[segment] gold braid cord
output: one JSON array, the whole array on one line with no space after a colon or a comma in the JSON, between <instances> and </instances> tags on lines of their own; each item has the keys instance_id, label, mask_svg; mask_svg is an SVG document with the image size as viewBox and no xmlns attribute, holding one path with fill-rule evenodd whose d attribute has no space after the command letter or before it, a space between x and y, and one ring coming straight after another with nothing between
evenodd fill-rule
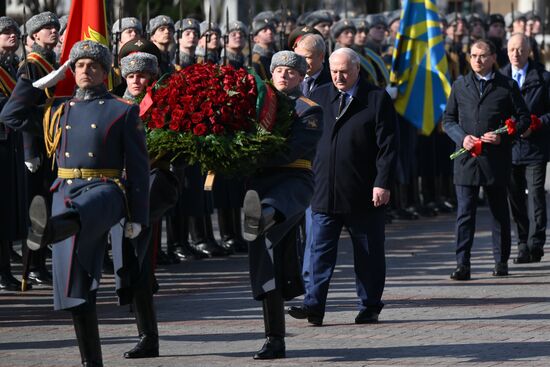
<instances>
[{"instance_id":1,"label":"gold braid cord","mask_svg":"<svg viewBox=\"0 0 550 367\"><path fill-rule=\"evenodd\" d=\"M46 151L48 157L53 157L52 162L52 166L55 161L55 152L58 146L61 139L62 129L59 128L60 119L64 108L64 103L53 113L53 117L51 114L53 99L52 99L47 103L45 111L43 121L44 139Z\"/></svg>"}]
</instances>

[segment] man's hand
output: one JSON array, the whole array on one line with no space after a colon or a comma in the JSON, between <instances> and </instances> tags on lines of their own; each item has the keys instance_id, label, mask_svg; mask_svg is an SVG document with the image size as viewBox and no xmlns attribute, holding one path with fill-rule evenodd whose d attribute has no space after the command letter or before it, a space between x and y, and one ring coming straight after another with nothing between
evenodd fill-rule
<instances>
[{"instance_id":1,"label":"man's hand","mask_svg":"<svg viewBox=\"0 0 550 367\"><path fill-rule=\"evenodd\" d=\"M463 148L469 151L472 150L477 141L481 140L480 139L472 135L468 135L464 138L463 143Z\"/></svg>"},{"instance_id":2,"label":"man's hand","mask_svg":"<svg viewBox=\"0 0 550 367\"><path fill-rule=\"evenodd\" d=\"M389 203L390 197L390 191L386 189L377 187L374 187L373 190L373 196L372 194L373 199L372 199L374 207L378 207Z\"/></svg>"},{"instance_id":3,"label":"man's hand","mask_svg":"<svg viewBox=\"0 0 550 367\"><path fill-rule=\"evenodd\" d=\"M125 225L124 231L124 235L126 238L133 239L137 237L140 233L142 229L142 225L138 223L128 222Z\"/></svg>"},{"instance_id":4,"label":"man's hand","mask_svg":"<svg viewBox=\"0 0 550 367\"><path fill-rule=\"evenodd\" d=\"M41 161L40 157L35 157L25 161L25 164L27 168L31 173L35 173L39 168L41 163Z\"/></svg>"},{"instance_id":5,"label":"man's hand","mask_svg":"<svg viewBox=\"0 0 550 367\"><path fill-rule=\"evenodd\" d=\"M70 67L70 60L67 60L63 65L56 70L53 71L47 75L38 80L33 83L33 87L44 90L45 89L56 85L60 81L64 79L66 70Z\"/></svg>"},{"instance_id":6,"label":"man's hand","mask_svg":"<svg viewBox=\"0 0 550 367\"><path fill-rule=\"evenodd\" d=\"M482 142L497 145L499 145L501 141L501 136L492 132L486 132L481 138Z\"/></svg>"}]
</instances>

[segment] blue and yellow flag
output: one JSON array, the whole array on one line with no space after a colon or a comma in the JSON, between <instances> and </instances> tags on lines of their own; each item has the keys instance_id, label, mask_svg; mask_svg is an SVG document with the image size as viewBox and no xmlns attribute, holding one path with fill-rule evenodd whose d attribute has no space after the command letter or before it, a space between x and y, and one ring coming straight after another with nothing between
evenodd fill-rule
<instances>
[{"instance_id":1,"label":"blue and yellow flag","mask_svg":"<svg viewBox=\"0 0 550 367\"><path fill-rule=\"evenodd\" d=\"M444 46L444 41L439 22L438 9L434 0L403 0L400 27L397 36L393 55L390 81L398 86L398 96L395 102L395 107L398 113L411 123L420 129L426 135L430 134L441 118L451 89L448 73L448 66Z\"/></svg>"}]
</instances>

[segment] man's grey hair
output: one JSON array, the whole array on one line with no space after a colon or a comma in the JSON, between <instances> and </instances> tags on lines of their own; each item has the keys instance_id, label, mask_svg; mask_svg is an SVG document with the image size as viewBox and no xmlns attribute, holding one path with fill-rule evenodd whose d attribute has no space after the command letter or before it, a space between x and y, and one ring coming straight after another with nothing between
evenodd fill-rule
<instances>
[{"instance_id":1,"label":"man's grey hair","mask_svg":"<svg viewBox=\"0 0 550 367\"><path fill-rule=\"evenodd\" d=\"M329 59L329 63L331 63L334 57L337 56L346 56L349 60L352 65L357 65L358 67L360 63L360 59L358 55L353 49L344 47L345 48L340 48L335 51L330 55Z\"/></svg>"},{"instance_id":2,"label":"man's grey hair","mask_svg":"<svg viewBox=\"0 0 550 367\"><path fill-rule=\"evenodd\" d=\"M297 43L296 48L299 47L306 49L316 54L324 55L326 51L326 45L324 40L322 36L318 34L305 34Z\"/></svg>"},{"instance_id":3,"label":"man's grey hair","mask_svg":"<svg viewBox=\"0 0 550 367\"><path fill-rule=\"evenodd\" d=\"M508 43L512 38L513 37L520 37L522 41L522 45L528 50L532 49L528 38L525 34L518 32L515 33L511 34L508 40Z\"/></svg>"}]
</instances>

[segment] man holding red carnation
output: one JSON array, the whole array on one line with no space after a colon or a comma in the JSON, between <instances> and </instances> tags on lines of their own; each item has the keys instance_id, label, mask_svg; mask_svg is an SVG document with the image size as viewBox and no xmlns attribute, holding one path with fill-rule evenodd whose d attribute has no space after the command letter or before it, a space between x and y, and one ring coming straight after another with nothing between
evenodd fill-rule
<instances>
[{"instance_id":1,"label":"man holding red carnation","mask_svg":"<svg viewBox=\"0 0 550 367\"><path fill-rule=\"evenodd\" d=\"M517 225L518 243L518 254L514 262L519 263L539 262L544 253L543 248L546 238L546 224L547 220L546 205L546 196L544 187L546 174L546 164L550 157L548 145L550 120L550 73L541 65L529 60L530 48L529 38L522 34L513 34L509 40L507 47L510 64L500 70L502 74L513 79L517 82L524 100L531 115L531 124L528 130L518 139L514 141L512 149L512 171L509 188L509 197L513 219Z\"/></svg>"},{"instance_id":2,"label":"man holding red carnation","mask_svg":"<svg viewBox=\"0 0 550 367\"><path fill-rule=\"evenodd\" d=\"M452 280L469 280L471 251L475 232L476 207L479 188L483 186L489 204L492 220L493 255L495 262L493 276L507 276L511 244L510 216L507 201L507 186L511 170L511 140L515 137L506 134L500 135L494 132L510 118L515 119L517 132L515 135L522 134L529 128L530 120L527 109L516 83L502 75L493 71L496 60L496 48L489 40L478 40L472 44L470 63L472 70L469 74L458 79L453 85L445 113L444 128L449 137L456 143L457 147L472 151L482 142L481 149L476 156L469 154L462 154L454 160L454 181L457 197L456 252L457 267L451 275Z\"/></svg>"}]
</instances>

